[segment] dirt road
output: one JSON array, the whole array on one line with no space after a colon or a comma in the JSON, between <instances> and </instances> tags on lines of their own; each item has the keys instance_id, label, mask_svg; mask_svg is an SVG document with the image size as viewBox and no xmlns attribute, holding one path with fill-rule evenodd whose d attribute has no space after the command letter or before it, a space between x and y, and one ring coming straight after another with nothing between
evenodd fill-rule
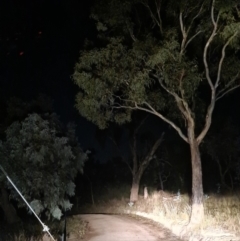
<instances>
[{"instance_id":1,"label":"dirt road","mask_svg":"<svg viewBox=\"0 0 240 241\"><path fill-rule=\"evenodd\" d=\"M179 241L180 239L175 236L165 229L160 227L155 226L143 221L123 216L115 215L90 214L89 214L79 215L80 218L88 222L89 230L84 240L82 241L158 241L162 240L167 241Z\"/></svg>"}]
</instances>

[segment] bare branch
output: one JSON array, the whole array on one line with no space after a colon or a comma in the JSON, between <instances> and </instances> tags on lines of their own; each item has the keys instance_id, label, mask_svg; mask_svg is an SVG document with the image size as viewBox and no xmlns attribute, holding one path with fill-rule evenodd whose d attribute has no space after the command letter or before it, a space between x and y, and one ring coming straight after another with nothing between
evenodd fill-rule
<instances>
[{"instance_id":1,"label":"bare branch","mask_svg":"<svg viewBox=\"0 0 240 241\"><path fill-rule=\"evenodd\" d=\"M220 99L228 93L240 87L240 85L237 85L227 90L220 95L216 98L216 101Z\"/></svg>"},{"instance_id":2,"label":"bare branch","mask_svg":"<svg viewBox=\"0 0 240 241\"><path fill-rule=\"evenodd\" d=\"M232 80L228 82L225 86L225 87L218 91L216 95L217 97L216 99L220 99L218 97L228 90L237 79L239 77L240 71L235 75L235 77L231 79Z\"/></svg>"},{"instance_id":3,"label":"bare branch","mask_svg":"<svg viewBox=\"0 0 240 241\"><path fill-rule=\"evenodd\" d=\"M158 148L161 144L163 140L163 138L165 133L163 132L161 136L154 144L147 155L144 159L139 166L139 170L138 171L141 176L149 164Z\"/></svg>"},{"instance_id":4,"label":"bare branch","mask_svg":"<svg viewBox=\"0 0 240 241\"><path fill-rule=\"evenodd\" d=\"M187 38L187 34L185 30L185 28L183 24L183 20L182 15L184 13L180 12L179 17L180 26L183 38L182 40L180 54L180 58L183 54L185 49L185 45Z\"/></svg>"},{"instance_id":5,"label":"bare branch","mask_svg":"<svg viewBox=\"0 0 240 241\"><path fill-rule=\"evenodd\" d=\"M144 1L142 1L142 3L148 10L154 23L157 24L160 30L160 33L163 34L162 24L162 20L160 14L160 6L157 5L156 0L155 2L157 10L158 19L156 18L149 5L149 4Z\"/></svg>"},{"instance_id":6,"label":"bare branch","mask_svg":"<svg viewBox=\"0 0 240 241\"><path fill-rule=\"evenodd\" d=\"M144 103L149 109L143 107L137 106L136 109L145 111L149 113L153 114L158 117L162 119L163 121L167 123L175 129L183 140L188 143L188 139L183 133L179 127L175 125L175 123L170 120L162 115L162 114L156 111L149 103L145 102Z\"/></svg>"},{"instance_id":7,"label":"bare branch","mask_svg":"<svg viewBox=\"0 0 240 241\"><path fill-rule=\"evenodd\" d=\"M157 8L157 13L159 21L159 23L160 33L163 34L162 21L160 13L161 9L161 1L159 1L158 5L156 0L155 0L156 10Z\"/></svg>"},{"instance_id":8,"label":"bare branch","mask_svg":"<svg viewBox=\"0 0 240 241\"><path fill-rule=\"evenodd\" d=\"M213 26L213 29L211 34L206 43L204 48L203 59L204 64L205 68L206 76L208 83L210 86L213 94L213 91L215 96L215 91L213 83L210 77L209 70L208 62L207 61L207 57L208 49L214 38L217 33L219 14L218 12L217 22L216 20L215 22L214 13L214 8L215 0L213 0L211 8L211 18Z\"/></svg>"},{"instance_id":9,"label":"bare branch","mask_svg":"<svg viewBox=\"0 0 240 241\"><path fill-rule=\"evenodd\" d=\"M204 31L200 30L190 38L187 42L185 46L186 49L187 47L191 41L201 33Z\"/></svg>"},{"instance_id":10,"label":"bare branch","mask_svg":"<svg viewBox=\"0 0 240 241\"><path fill-rule=\"evenodd\" d=\"M142 126L149 116L148 114L140 123L137 128L136 131L139 131L140 127Z\"/></svg>"},{"instance_id":11,"label":"bare branch","mask_svg":"<svg viewBox=\"0 0 240 241\"><path fill-rule=\"evenodd\" d=\"M207 57L208 49L214 38L216 34L218 25L217 26L217 21L215 21L214 14L214 8L215 0L212 1L211 10L211 18L213 26L213 28L212 32L205 45L203 55L203 59L205 70L205 72L206 78L211 89L211 98L210 103L208 107L205 119L205 124L202 131L201 132L198 136L197 139L197 143L200 144L202 140L207 133L210 127L212 118L212 114L215 106L216 98L216 89L214 85L210 76L209 65L208 67Z\"/></svg>"},{"instance_id":12,"label":"bare branch","mask_svg":"<svg viewBox=\"0 0 240 241\"><path fill-rule=\"evenodd\" d=\"M217 28L218 22L220 16L218 13L216 21L214 16L215 4L215 0L213 0L211 6L211 18L214 28Z\"/></svg>"},{"instance_id":13,"label":"bare branch","mask_svg":"<svg viewBox=\"0 0 240 241\"><path fill-rule=\"evenodd\" d=\"M134 34L133 31L134 30L130 27L128 22L126 21L125 20L127 27L127 28L129 32L130 36L135 43L137 40L137 39Z\"/></svg>"},{"instance_id":14,"label":"bare branch","mask_svg":"<svg viewBox=\"0 0 240 241\"><path fill-rule=\"evenodd\" d=\"M200 8L199 9L198 13L192 18L191 22L188 27L186 31L186 29L183 22L183 12L181 11L179 15L179 18L180 26L183 38L182 41L181 46L180 57L183 54L186 48L190 42L202 32L204 31L200 30L195 34L188 40L188 36L191 29L194 21L199 17L202 12L204 3L204 1L203 1Z\"/></svg>"},{"instance_id":15,"label":"bare branch","mask_svg":"<svg viewBox=\"0 0 240 241\"><path fill-rule=\"evenodd\" d=\"M164 131L161 136L154 144L148 154L146 158L147 160L147 164L150 162L154 155L156 151L163 141L163 138L165 134Z\"/></svg>"},{"instance_id":16,"label":"bare branch","mask_svg":"<svg viewBox=\"0 0 240 241\"><path fill-rule=\"evenodd\" d=\"M158 79L161 86L164 90L174 97L179 109L186 119L186 120L193 121L193 120L190 108L189 108L188 104L183 98L179 97L179 95L172 91L171 91L164 85L162 80ZM183 75L180 77L183 78ZM183 94L182 90L181 91ZM184 72L183 73L184 75Z\"/></svg>"},{"instance_id":17,"label":"bare branch","mask_svg":"<svg viewBox=\"0 0 240 241\"><path fill-rule=\"evenodd\" d=\"M200 144L202 140L205 136L210 127L212 119L212 115L215 105L217 99L216 96L216 90L219 84L220 78L221 77L222 65L225 58L225 54L226 48L230 43L232 39L236 36L238 32L231 36L228 40L224 45L222 49L222 52L220 60L218 66L217 78L215 83L214 85L210 76L209 66L208 65L207 58L208 48L211 43L213 40L217 32L218 25L218 21L220 16L218 12L218 14L217 18L215 21L214 12L214 8L215 0L213 0L211 8L211 18L213 26L213 30L210 36L205 45L204 49L203 60L205 68L206 76L209 85L211 89L211 100L209 105L207 111L205 119L205 124L203 129L197 138L197 143ZM228 92L235 88L232 88L223 93L225 94L224 95ZM223 97L223 95L220 96L222 97L217 97L219 98Z\"/></svg>"},{"instance_id":18,"label":"bare branch","mask_svg":"<svg viewBox=\"0 0 240 241\"><path fill-rule=\"evenodd\" d=\"M182 19L183 12L180 12L179 17L180 26L182 34L184 39L187 37L186 34L186 33L183 23L183 17Z\"/></svg>"},{"instance_id":19,"label":"bare branch","mask_svg":"<svg viewBox=\"0 0 240 241\"><path fill-rule=\"evenodd\" d=\"M129 106L121 105L115 106L112 108L119 109L126 109L137 110L141 110L154 115L160 118L165 122L169 124L171 126L178 132L180 136L184 141L188 143L188 139L183 133L181 129L173 122L167 118L165 117L160 113L155 110L150 104L145 101L142 103L148 107L149 108L146 108L142 106L140 106L135 102L131 100L125 100L119 97L120 96L114 96L122 100L134 104L134 106Z\"/></svg>"},{"instance_id":20,"label":"bare branch","mask_svg":"<svg viewBox=\"0 0 240 241\"><path fill-rule=\"evenodd\" d=\"M228 40L224 45L222 49L222 51L221 58L219 62L217 75L217 79L214 86L216 90L217 86L218 87L221 75L222 65L225 58L225 54L226 48L230 43L234 37L238 34L238 31L234 33Z\"/></svg>"},{"instance_id":21,"label":"bare branch","mask_svg":"<svg viewBox=\"0 0 240 241\"><path fill-rule=\"evenodd\" d=\"M202 12L204 3L204 1L203 1L200 8L199 9L198 13L193 17L191 22L189 26L187 32L187 36L188 34L191 29L193 22L199 17Z\"/></svg>"}]
</instances>

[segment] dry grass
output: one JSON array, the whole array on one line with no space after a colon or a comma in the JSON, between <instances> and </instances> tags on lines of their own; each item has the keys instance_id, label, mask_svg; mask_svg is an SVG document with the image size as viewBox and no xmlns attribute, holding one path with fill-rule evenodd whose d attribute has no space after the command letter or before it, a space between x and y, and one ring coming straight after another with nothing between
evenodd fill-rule
<instances>
[{"instance_id":1,"label":"dry grass","mask_svg":"<svg viewBox=\"0 0 240 241\"><path fill-rule=\"evenodd\" d=\"M178 198L172 194L165 192L152 192L146 200L141 196L139 196L139 200L133 206L129 206L126 189L114 189L108 188L107 192L101 196L101 199L96 200L95 205L89 204L82 206L78 210L74 210L73 214L82 213L103 213L133 215L139 218L146 218L154 221L171 230L174 234L179 235L182 229L188 222L191 211L190 200L189 195L182 195ZM234 195L218 195L210 194L208 198L204 200L205 212L205 219L200 229L184 237L185 240L196 241L232 241L239 240L240 234L240 196ZM21 227L15 227L14 233L12 227L9 233L7 229L3 230L1 226L0 232L8 233L7 238L8 241L14 241L41 240L42 234L41 227L38 223L34 226L32 223L28 226L21 224ZM79 218L72 217L67 219L67 231L69 236L80 240L84 235L87 229L87 224L82 222ZM49 225L52 234L56 237L58 231L63 230L63 222ZM118 198L113 198L115 196Z\"/></svg>"},{"instance_id":2,"label":"dry grass","mask_svg":"<svg viewBox=\"0 0 240 241\"><path fill-rule=\"evenodd\" d=\"M205 207L206 219L204 223L204 227L206 228L210 225L214 225L214 226L222 228L224 230L235 233L240 237L240 200L239 196L235 195L227 195L221 196L211 195L209 199L205 201Z\"/></svg>"},{"instance_id":3,"label":"dry grass","mask_svg":"<svg viewBox=\"0 0 240 241\"><path fill-rule=\"evenodd\" d=\"M178 198L170 193L164 192L154 192L148 196L150 197L145 200L140 196L138 201L131 208L128 204L128 199L123 197L120 199L110 199L107 201L100 201L93 207L92 205L84 206L84 213L101 213L132 214L153 220L156 222L161 224L179 236L182 229L188 222L191 210L189 195L182 195ZM200 228L193 233L187 236L188 240L212 240L216 241L224 240L228 241L239 240L240 234L240 198L235 195L226 195L222 196L212 194L204 201L205 211L205 219Z\"/></svg>"}]
</instances>

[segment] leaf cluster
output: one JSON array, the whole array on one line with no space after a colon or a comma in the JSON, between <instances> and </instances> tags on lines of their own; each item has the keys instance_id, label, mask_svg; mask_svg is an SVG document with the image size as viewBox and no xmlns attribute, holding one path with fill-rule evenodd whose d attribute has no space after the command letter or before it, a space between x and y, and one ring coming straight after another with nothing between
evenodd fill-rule
<instances>
[{"instance_id":1,"label":"leaf cluster","mask_svg":"<svg viewBox=\"0 0 240 241\"><path fill-rule=\"evenodd\" d=\"M109 120L121 124L131 120L131 111L143 108L166 114L175 119L182 118L179 107L181 99L190 109L190 114L194 119L201 118L208 100L203 92L207 93L205 87L209 88L206 76L207 69L214 85L220 71L221 79L219 86L224 89L229 88L236 83L233 80L239 70L239 61L236 54L239 44L239 38L235 37L230 42L229 48L225 53L223 64L220 69L219 64L222 54L222 48L233 34L239 31L239 18L236 14L236 9L233 2L216 1L212 17L211 8L212 1L201 1L197 3L193 1L160 1L143 0L135 1L106 0L95 4L92 17L99 23L100 20L102 34L99 40L102 43L93 48L84 50L80 54L80 58L76 64L73 76L73 80L80 90L76 98L76 107L82 115L102 128L106 127ZM217 31L209 47L207 43L210 38L214 27L214 21L218 21ZM208 67L204 66L203 56L207 45L208 49L207 54ZM146 7L145 12L148 17L143 17L143 10L140 6ZM142 17L138 19L133 17L135 11ZM140 38L136 38L136 29L141 32ZM161 33L157 33L156 25L160 26ZM120 30L125 25L127 31ZM144 21L150 19L152 21Z\"/></svg>"},{"instance_id":2,"label":"leaf cluster","mask_svg":"<svg viewBox=\"0 0 240 241\"><path fill-rule=\"evenodd\" d=\"M68 126L68 132L64 135L60 130L56 115L47 115L44 118L37 114L31 114L22 121L17 121L10 125L6 131L6 141L1 143L0 154L2 158L1 164L7 172L10 177L26 199L30 202L33 209L40 215L43 211L49 216L60 219L62 214L61 209L67 210L73 207L68 198L75 194L75 187L74 180L78 171L82 171L84 163L87 159L87 153L83 152L75 136L75 132L73 126ZM11 185L12 184L6 182L7 186L11 192L11 198L18 202L19 207L26 206ZM5 178L1 174L1 182Z\"/></svg>"}]
</instances>

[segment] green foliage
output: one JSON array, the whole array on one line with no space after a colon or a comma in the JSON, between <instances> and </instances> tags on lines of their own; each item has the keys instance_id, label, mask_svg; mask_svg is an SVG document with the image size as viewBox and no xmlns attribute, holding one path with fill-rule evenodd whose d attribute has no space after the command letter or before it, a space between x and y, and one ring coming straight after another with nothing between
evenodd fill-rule
<instances>
[{"instance_id":1,"label":"green foliage","mask_svg":"<svg viewBox=\"0 0 240 241\"><path fill-rule=\"evenodd\" d=\"M132 110L143 108L148 111L164 114L168 119L185 121L181 112L179 99L184 101L190 109L190 115L196 120L202 120L209 99L201 97L203 92L208 85L206 78L207 69L214 86L220 69L221 79L217 91L221 92L221 87L225 91L236 85L234 78L238 74L239 66L239 61L236 54L239 48L239 40L240 27L239 18L236 14L236 7L233 2L216 1L213 19L211 15L211 1L204 1L196 3L196 1L161 1L161 7L153 1L138 0L134 1L127 0L123 2L119 0L105 0L95 5L91 16L96 20L99 32L99 38L94 47L87 46L80 54L79 60L76 64L73 79L80 90L76 98L76 107L82 115L102 128L106 128L110 120L119 124L130 121ZM219 63L222 56L222 48L229 40L229 45L225 52L223 64L219 70ZM217 32L213 37L213 41L207 44L213 30L213 20L217 21ZM209 67L204 66L203 59L204 49L207 45L208 50L206 58ZM155 26L160 26L161 31Z\"/></svg>"},{"instance_id":2,"label":"green foliage","mask_svg":"<svg viewBox=\"0 0 240 241\"><path fill-rule=\"evenodd\" d=\"M69 125L68 130L66 135L61 131L60 124L55 114L42 116L35 114L31 114L22 121L17 121L8 127L6 134L6 141L0 144L1 164L5 169L10 177L26 199L30 202L33 209L40 215L44 210L48 216L52 216L59 219L62 214L61 209L69 209L73 206L69 201L68 197L75 195L75 187L74 180L78 171L82 171L84 163L87 159L87 153L83 152L75 136L75 131L74 126ZM10 184L6 182L7 187L11 190L11 198L18 202L19 207L26 206ZM1 181L5 180L1 172Z\"/></svg>"}]
</instances>

